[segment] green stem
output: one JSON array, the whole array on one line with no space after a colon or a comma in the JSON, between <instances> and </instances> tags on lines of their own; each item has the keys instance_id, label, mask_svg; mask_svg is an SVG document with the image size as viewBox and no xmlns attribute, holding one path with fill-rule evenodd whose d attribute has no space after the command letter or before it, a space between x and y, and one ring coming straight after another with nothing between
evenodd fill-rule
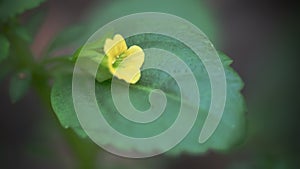
<instances>
[{"instance_id":1,"label":"green stem","mask_svg":"<svg viewBox=\"0 0 300 169\"><path fill-rule=\"evenodd\" d=\"M55 126L60 129L67 142L76 158L76 162L78 163L78 169L90 169L94 168L95 160L95 158L97 154L98 147L94 145L91 141L87 139L83 139L79 137L73 131L64 129L59 125ZM33 83L38 95L39 95L44 104L50 111L53 119L57 122L58 120L57 118L52 111L51 105L50 102L50 96L51 88L47 81L47 77L46 79L45 76L41 76L40 74L35 74L35 82Z\"/></svg>"},{"instance_id":2,"label":"green stem","mask_svg":"<svg viewBox=\"0 0 300 169\"><path fill-rule=\"evenodd\" d=\"M32 71L32 84L37 94L40 98L46 108L52 112L50 96L51 91L51 87L49 84L50 77L50 73L46 70L47 65L51 63L60 63L67 60L65 57L45 60L43 63L38 63L34 58L30 50L28 43L16 35L13 30L13 26L17 26L7 24L5 27L4 32L10 43L12 48L11 51L10 61L17 71L18 70L26 69ZM78 169L90 169L94 168L96 154L97 154L98 147L96 146L89 140L80 138L70 131L66 130L59 126L62 130L62 132L69 144L75 156L78 163ZM53 118L58 121L54 114L55 113L51 113Z\"/></svg>"},{"instance_id":3,"label":"green stem","mask_svg":"<svg viewBox=\"0 0 300 169\"><path fill-rule=\"evenodd\" d=\"M62 133L76 158L76 162L78 163L78 169L90 169L94 168L95 160L95 158L97 154L98 147L97 147L87 139L83 139L79 137L73 131L64 129L59 124L57 128L61 129ZM35 87L35 88L37 92L51 113L53 118L57 122L58 120L53 111L52 112L51 102L50 98L51 88L48 82L49 77L45 76L45 73L40 73L34 75L35 83L34 81Z\"/></svg>"}]
</instances>

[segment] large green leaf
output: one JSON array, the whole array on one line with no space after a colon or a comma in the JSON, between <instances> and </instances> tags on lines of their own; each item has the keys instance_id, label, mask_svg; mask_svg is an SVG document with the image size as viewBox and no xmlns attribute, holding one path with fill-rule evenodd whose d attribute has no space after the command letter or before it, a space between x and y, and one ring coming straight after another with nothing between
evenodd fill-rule
<instances>
[{"instance_id":1,"label":"large green leaf","mask_svg":"<svg viewBox=\"0 0 300 169\"><path fill-rule=\"evenodd\" d=\"M144 49L151 48L158 48L168 50L175 54L187 64L194 74L198 83L201 98L199 114L197 119L192 129L184 140L169 152L171 154L177 154L182 152L197 153L201 153L205 152L209 149L220 150L226 150L238 143L244 135L245 131L245 111L244 100L240 92L243 86L243 83L236 72L230 66L232 60L222 53L219 54L225 70L227 82L227 99L223 117L216 131L208 141L202 144L198 143L199 134L203 125L205 119L210 105L211 90L208 75L202 62L195 53L182 43L174 39L160 35L147 34L130 37L126 40L129 47L134 44L140 46ZM147 137L155 135L167 129L173 123L177 116L180 105L180 91L174 79L167 74L158 70L143 70L141 80L135 85L130 85L130 95L132 103L138 110L146 110L149 106L148 97L152 89L160 89L165 92L168 100L166 109L161 117L152 123L144 124L133 123L127 120L121 115L117 111L112 100L111 93L111 81L106 81L102 83L95 82L97 86L95 90L98 103L104 116L111 126L120 132L133 137ZM51 98L53 108L63 126L67 128L70 127L81 134L85 133L81 128L74 109L72 95L72 80L71 75L68 77L64 77L56 81L52 91ZM109 140L110 137L104 132L99 132L104 140L106 140L107 144L113 144L114 140ZM126 145L119 145L112 145L127 150L131 148ZM140 148L136 151L146 152L145 148ZM160 63L159 59L156 63Z\"/></svg>"},{"instance_id":2,"label":"large green leaf","mask_svg":"<svg viewBox=\"0 0 300 169\"><path fill-rule=\"evenodd\" d=\"M4 21L10 18L16 16L14 15L20 14L26 10L28 10L36 7L40 5L40 3L46 0L21 0L23 1L15 0L1 0L0 3L0 21Z\"/></svg>"}]
</instances>

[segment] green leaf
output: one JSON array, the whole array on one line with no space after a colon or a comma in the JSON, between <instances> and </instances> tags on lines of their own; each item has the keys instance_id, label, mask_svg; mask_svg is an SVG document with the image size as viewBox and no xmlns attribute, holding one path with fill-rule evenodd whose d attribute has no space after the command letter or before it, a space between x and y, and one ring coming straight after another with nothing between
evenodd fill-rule
<instances>
[{"instance_id":1,"label":"green leaf","mask_svg":"<svg viewBox=\"0 0 300 169\"><path fill-rule=\"evenodd\" d=\"M40 27L44 20L46 13L44 10L39 10L35 12L34 12L23 25L27 31L30 36L30 37L34 37L38 31Z\"/></svg>"},{"instance_id":2,"label":"green leaf","mask_svg":"<svg viewBox=\"0 0 300 169\"><path fill-rule=\"evenodd\" d=\"M5 21L8 19L13 17L18 14L20 14L27 10L34 8L40 5L44 0L21 0L23 1L15 0L2 0L0 3L0 23L1 21Z\"/></svg>"},{"instance_id":3,"label":"green leaf","mask_svg":"<svg viewBox=\"0 0 300 169\"><path fill-rule=\"evenodd\" d=\"M208 9L207 5L201 1L197 0L150 0L132 0L128 1L118 0L109 1L104 7L102 3L94 5L94 9L91 10L85 18L89 18L84 22L74 27L74 29L78 29L75 27L81 27L85 30L76 34L75 30L73 34L73 27L57 36L62 36L62 38L56 39L56 43L60 42L61 46L60 47L71 45L73 45L77 48L83 45L88 38L100 28L106 24L114 20L127 15L143 12L159 12L172 14L183 18L189 21L195 25L203 31L216 46L218 43L218 27L212 15ZM64 34L72 34L71 38L63 38ZM53 50L54 46L50 48ZM64 40L69 39L71 40Z\"/></svg>"},{"instance_id":4,"label":"green leaf","mask_svg":"<svg viewBox=\"0 0 300 169\"><path fill-rule=\"evenodd\" d=\"M143 49L152 48L157 48L169 50L185 62L196 76L200 93L200 108L198 117L192 129L182 142L167 153L174 155L184 152L193 153L203 153L210 149L224 151L229 149L240 142L245 133L245 108L243 96L239 93L243 86L243 82L235 71L229 67L232 61L229 57L221 53L219 54L225 70L227 82L227 99L224 113L221 121L218 127L210 139L206 142L202 144L198 143L199 134L207 115L210 104L211 90L208 75L203 64L196 54L181 42L171 38L160 35L148 34L129 37L131 38L126 39L128 46L135 45L140 45ZM110 125L120 132L133 137L147 137L155 135L165 130L173 123L177 116L180 105L180 91L174 79L164 72L157 70L144 70L142 74L141 78L136 85L130 85L130 98L133 105L140 110L145 110L149 108L148 97L152 89L160 89L165 92L168 102L165 110L161 117L150 124L143 124L133 123L127 120L121 115L118 112L114 105L111 95L111 84L109 80L102 83L96 82L95 91L99 107ZM63 126L72 128L78 132L81 128L73 107L72 90L72 77L68 76L56 81L52 91L51 100L53 108ZM108 140L111 138L104 132L99 132L102 138L109 144L114 144L114 140ZM127 144L121 145L112 145L125 150L131 149ZM148 151L147 147L140 147L136 150L141 152ZM158 59L157 63L161 63Z\"/></svg>"},{"instance_id":5,"label":"green leaf","mask_svg":"<svg viewBox=\"0 0 300 169\"><path fill-rule=\"evenodd\" d=\"M9 93L11 101L14 103L20 100L27 92L30 86L31 82L31 73L27 70L25 70L18 73L13 76L12 77L10 81Z\"/></svg>"},{"instance_id":6,"label":"green leaf","mask_svg":"<svg viewBox=\"0 0 300 169\"><path fill-rule=\"evenodd\" d=\"M101 62L100 66L98 68L98 72L96 78L97 81L100 82L113 78L107 67L107 57L105 57L103 49L105 39L109 37L112 37L112 35L108 34L101 38L101 39L90 42L83 47L79 48L75 53L74 52L73 59L75 62L78 57L80 53L80 56L85 58L84 63L85 61L85 66L81 68L88 72L92 75L92 72L89 72L89 69L88 69L90 64L97 64L97 65Z\"/></svg>"},{"instance_id":7,"label":"green leaf","mask_svg":"<svg viewBox=\"0 0 300 169\"><path fill-rule=\"evenodd\" d=\"M73 26L68 28L67 28L58 34L52 41L48 48L48 51L49 53L54 51L57 50L74 45L78 44L78 41L75 40L81 35L82 35L85 29L84 26Z\"/></svg>"},{"instance_id":8,"label":"green leaf","mask_svg":"<svg viewBox=\"0 0 300 169\"><path fill-rule=\"evenodd\" d=\"M65 77L57 78L51 92L51 101L52 107L58 118L62 126L67 129L68 128L72 128L78 135L82 137L86 137L86 135L80 125L73 107L73 101L71 97L72 86L71 85L71 76L67 76L69 77Z\"/></svg>"},{"instance_id":9,"label":"green leaf","mask_svg":"<svg viewBox=\"0 0 300 169\"><path fill-rule=\"evenodd\" d=\"M9 41L2 35L0 35L0 62L5 59L7 58L9 51Z\"/></svg>"},{"instance_id":10,"label":"green leaf","mask_svg":"<svg viewBox=\"0 0 300 169\"><path fill-rule=\"evenodd\" d=\"M14 30L15 33L18 37L27 42L31 42L32 41L32 37L26 28L21 26L17 26L19 27L15 27Z\"/></svg>"}]
</instances>

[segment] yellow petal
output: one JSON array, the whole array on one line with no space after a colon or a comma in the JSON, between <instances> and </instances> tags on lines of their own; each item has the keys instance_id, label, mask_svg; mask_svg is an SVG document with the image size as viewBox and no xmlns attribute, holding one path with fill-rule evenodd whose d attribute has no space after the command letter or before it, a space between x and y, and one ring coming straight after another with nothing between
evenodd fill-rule
<instances>
[{"instance_id":1,"label":"yellow petal","mask_svg":"<svg viewBox=\"0 0 300 169\"><path fill-rule=\"evenodd\" d=\"M114 39L106 39L104 46L104 51L107 56L112 58L112 61L122 53L126 51L127 50L127 46L125 41L123 37L119 34L117 34L112 38Z\"/></svg>"},{"instance_id":2,"label":"yellow petal","mask_svg":"<svg viewBox=\"0 0 300 169\"><path fill-rule=\"evenodd\" d=\"M138 74L135 75L134 78L131 79L129 83L134 84L140 79L141 75L140 71L139 70Z\"/></svg>"},{"instance_id":3,"label":"yellow petal","mask_svg":"<svg viewBox=\"0 0 300 169\"><path fill-rule=\"evenodd\" d=\"M119 68L118 67L114 75L116 77L119 79L121 79L128 83L133 84L134 84L140 79L141 75L140 70L133 67L129 68L128 68L124 71L123 69Z\"/></svg>"},{"instance_id":4,"label":"yellow petal","mask_svg":"<svg viewBox=\"0 0 300 169\"><path fill-rule=\"evenodd\" d=\"M145 55L143 51L139 46L134 45L132 46L126 51L125 52L126 57L127 55L126 60L127 60L133 65L134 65L139 68L141 67L144 62L144 59Z\"/></svg>"},{"instance_id":5,"label":"yellow petal","mask_svg":"<svg viewBox=\"0 0 300 169\"><path fill-rule=\"evenodd\" d=\"M120 64L116 70L114 74L117 78L125 80L128 83L134 84L135 83L139 80L141 75L140 73L140 69L144 61L144 57L145 57L143 50L138 46L131 46L125 53L127 56Z\"/></svg>"}]
</instances>

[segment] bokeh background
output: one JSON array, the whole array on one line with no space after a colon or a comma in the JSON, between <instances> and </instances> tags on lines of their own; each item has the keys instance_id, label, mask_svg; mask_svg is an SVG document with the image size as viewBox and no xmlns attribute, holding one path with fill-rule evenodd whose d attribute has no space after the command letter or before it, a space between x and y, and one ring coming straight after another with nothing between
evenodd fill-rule
<instances>
[{"instance_id":1,"label":"bokeh background","mask_svg":"<svg viewBox=\"0 0 300 169\"><path fill-rule=\"evenodd\" d=\"M1 133L0 146L0 152L1 168L60 169L83 167L81 168L91 168L87 161L95 161L95 168L116 169L136 168L143 169L153 168L180 169L184 168L195 169L203 168L210 169L296 169L300 167L300 117L298 108L300 95L298 70L299 62L299 41L300 37L299 10L296 4L288 1L250 0L188 0L181 6L183 2L166 0L145 2L145 5L134 0L115 1L55 0L48 0L39 7L22 14L21 18L25 21L36 15L44 16L40 27L35 33L35 39L31 46L33 52L37 58L42 55L55 36L65 29L73 25L90 27L94 28L124 14L147 11L157 11L177 14L192 22L201 28L213 42L218 50L222 51L234 60L232 66L240 75L246 84L243 91L247 104L247 115L248 127L246 137L242 144L228 152L215 152L211 151L200 155L191 155L185 154L175 157L162 155L148 159L136 160L117 157L102 150L89 141L80 139L70 130L63 130L52 111L45 108L33 90L28 93L25 98L14 104L10 103L8 91L9 76L0 85L0 109L1 113L0 124ZM67 53L73 50L68 48L59 52ZM85 39L84 35L78 34L77 39ZM92 25L83 25L87 20ZM81 162L77 159L83 159L87 162ZM94 152L97 156L91 156Z\"/></svg>"}]
</instances>

